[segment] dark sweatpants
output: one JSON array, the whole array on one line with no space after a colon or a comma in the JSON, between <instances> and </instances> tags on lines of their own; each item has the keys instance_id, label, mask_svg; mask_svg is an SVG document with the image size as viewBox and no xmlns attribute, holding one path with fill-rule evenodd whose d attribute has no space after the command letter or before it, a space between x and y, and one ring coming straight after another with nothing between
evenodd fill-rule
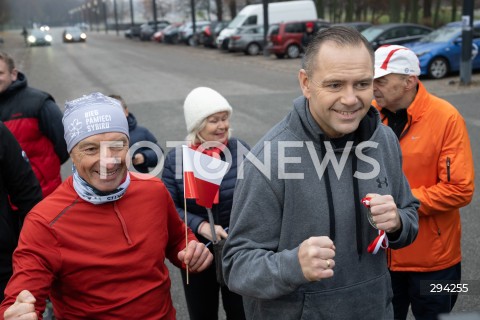
<instances>
[{"instance_id":1,"label":"dark sweatpants","mask_svg":"<svg viewBox=\"0 0 480 320\"><path fill-rule=\"evenodd\" d=\"M218 320L219 294L221 289L222 301L227 318L227 320L245 320L242 297L235 293L229 291L227 287L220 287L216 280L215 263L214 261L211 266L206 270L200 273L189 273L189 284L186 286L186 272L181 270L185 294L190 320Z\"/></svg>"},{"instance_id":2,"label":"dark sweatpants","mask_svg":"<svg viewBox=\"0 0 480 320\"><path fill-rule=\"evenodd\" d=\"M437 295L421 293L421 280L426 289L432 288L428 284L438 283L439 280L458 281L461 279L461 262L451 267L443 270L432 272L390 272L392 280L392 285L394 296L393 300L394 312L394 316L396 320L403 320L407 318L408 310L411 303L412 312L417 320L437 320L438 315L442 313L449 313L453 309L459 293Z\"/></svg>"}]
</instances>

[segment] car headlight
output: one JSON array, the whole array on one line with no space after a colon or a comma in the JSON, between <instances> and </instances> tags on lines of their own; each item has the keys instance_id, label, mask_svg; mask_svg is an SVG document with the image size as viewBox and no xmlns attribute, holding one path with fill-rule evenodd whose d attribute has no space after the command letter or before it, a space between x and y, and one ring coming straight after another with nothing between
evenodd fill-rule
<instances>
[{"instance_id":1,"label":"car headlight","mask_svg":"<svg viewBox=\"0 0 480 320\"><path fill-rule=\"evenodd\" d=\"M80 36L81 39L86 39L87 37L85 33L82 33Z\"/></svg>"},{"instance_id":2,"label":"car headlight","mask_svg":"<svg viewBox=\"0 0 480 320\"><path fill-rule=\"evenodd\" d=\"M46 34L45 39L47 42L51 42L53 39L51 35L47 35Z\"/></svg>"},{"instance_id":3,"label":"car headlight","mask_svg":"<svg viewBox=\"0 0 480 320\"><path fill-rule=\"evenodd\" d=\"M66 34L65 37L67 40L72 40L72 35L70 34Z\"/></svg>"},{"instance_id":4,"label":"car headlight","mask_svg":"<svg viewBox=\"0 0 480 320\"><path fill-rule=\"evenodd\" d=\"M36 42L36 39L33 35L29 35L31 36L28 36L27 40L29 41L27 42L34 43Z\"/></svg>"}]
</instances>

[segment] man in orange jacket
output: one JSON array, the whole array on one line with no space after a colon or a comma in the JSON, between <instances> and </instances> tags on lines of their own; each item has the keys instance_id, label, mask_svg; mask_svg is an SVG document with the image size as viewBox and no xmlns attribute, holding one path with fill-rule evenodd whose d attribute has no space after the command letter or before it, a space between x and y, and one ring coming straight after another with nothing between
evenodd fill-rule
<instances>
[{"instance_id":1,"label":"man in orange jacket","mask_svg":"<svg viewBox=\"0 0 480 320\"><path fill-rule=\"evenodd\" d=\"M464 119L450 103L429 93L418 79L420 71L418 58L412 51L402 46L391 45L381 47L375 51L374 99L373 104L380 110L383 124L390 126L399 139L403 157L403 169L412 189L412 193L420 200L419 219L419 230L417 238L410 246L390 252L388 256L394 294L393 300L395 319L406 319L410 303L416 319L437 319L437 314L450 312L456 302L457 294L445 295L426 295L424 289L442 280L452 283L461 279L461 227L459 209L470 203L474 189L474 169L470 143Z\"/></svg>"}]
</instances>

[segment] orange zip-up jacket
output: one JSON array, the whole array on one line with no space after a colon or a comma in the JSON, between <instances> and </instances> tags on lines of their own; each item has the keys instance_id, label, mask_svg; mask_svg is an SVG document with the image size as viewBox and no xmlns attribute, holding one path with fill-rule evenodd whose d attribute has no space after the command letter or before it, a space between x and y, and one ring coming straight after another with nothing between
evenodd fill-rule
<instances>
[{"instance_id":1,"label":"orange zip-up jacket","mask_svg":"<svg viewBox=\"0 0 480 320\"><path fill-rule=\"evenodd\" d=\"M390 270L395 271L427 272L445 269L454 265L461 261L461 226L459 208L469 204L472 198L474 190L474 170L472 152L465 122L461 115L450 103L427 92L422 83L419 82L417 95L411 105L407 108L408 122L400 137L400 142L403 158L403 170L412 189L412 193L420 200L421 205L418 211L419 217L419 230L417 238L410 246L397 250L389 250L388 261ZM382 117L382 122L388 126L387 117ZM374 100L373 105L381 110Z\"/></svg>"}]
</instances>

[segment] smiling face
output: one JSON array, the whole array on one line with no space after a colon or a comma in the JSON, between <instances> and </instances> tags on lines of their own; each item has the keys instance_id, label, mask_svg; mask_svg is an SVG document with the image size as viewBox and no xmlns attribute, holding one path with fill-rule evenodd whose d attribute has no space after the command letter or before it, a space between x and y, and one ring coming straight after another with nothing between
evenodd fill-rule
<instances>
[{"instance_id":1,"label":"smiling face","mask_svg":"<svg viewBox=\"0 0 480 320\"><path fill-rule=\"evenodd\" d=\"M109 192L115 190L121 183L124 179L127 173L127 167L125 162L125 158L128 151L129 142L126 134L115 132L110 132L94 135L86 138L78 143L72 150L70 155L78 173L85 181L98 190L104 192Z\"/></svg>"},{"instance_id":2,"label":"smiling face","mask_svg":"<svg viewBox=\"0 0 480 320\"><path fill-rule=\"evenodd\" d=\"M315 68L309 77L303 68L299 73L299 81L304 95L309 101L309 108L312 115L324 133L331 138L337 138L353 132L357 129L360 122L368 111L373 95L373 63L370 53L362 43L356 46L340 46L332 41L326 41L321 47L315 58L316 59Z\"/></svg>"},{"instance_id":3,"label":"smiling face","mask_svg":"<svg viewBox=\"0 0 480 320\"><path fill-rule=\"evenodd\" d=\"M206 124L204 128L199 131L198 135L206 141L216 141L221 143L225 143L228 138L229 126L229 113L225 111L226 112L219 112L212 115L206 118Z\"/></svg>"}]
</instances>

